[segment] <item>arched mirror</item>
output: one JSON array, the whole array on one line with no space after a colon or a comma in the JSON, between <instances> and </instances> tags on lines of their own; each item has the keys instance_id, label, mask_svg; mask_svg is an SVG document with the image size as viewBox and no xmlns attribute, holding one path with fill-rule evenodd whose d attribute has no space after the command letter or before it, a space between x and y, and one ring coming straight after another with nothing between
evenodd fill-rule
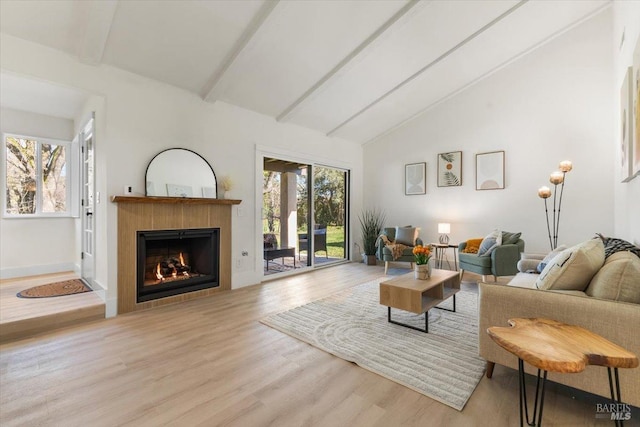
<instances>
[{"instance_id":1,"label":"arched mirror","mask_svg":"<svg viewBox=\"0 0 640 427\"><path fill-rule=\"evenodd\" d=\"M145 173L146 189L146 196L181 197L208 198L217 198L217 183L214 171L208 162L198 154L190 150L179 148L171 148L158 153L150 162Z\"/></svg>"}]
</instances>

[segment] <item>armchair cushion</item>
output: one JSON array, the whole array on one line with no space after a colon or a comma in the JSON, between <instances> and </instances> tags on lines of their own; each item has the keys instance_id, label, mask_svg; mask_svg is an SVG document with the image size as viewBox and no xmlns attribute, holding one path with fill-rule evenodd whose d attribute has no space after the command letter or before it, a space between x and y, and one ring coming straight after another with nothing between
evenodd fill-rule
<instances>
[{"instance_id":1,"label":"armchair cushion","mask_svg":"<svg viewBox=\"0 0 640 427\"><path fill-rule=\"evenodd\" d=\"M521 232L514 233L503 231L502 234L502 240L501 245L517 243L516 242L520 239L521 233Z\"/></svg>"},{"instance_id":2,"label":"armchair cushion","mask_svg":"<svg viewBox=\"0 0 640 427\"><path fill-rule=\"evenodd\" d=\"M397 227L395 231L395 243L402 244L408 246L415 246L415 242L418 234L418 229L414 227Z\"/></svg>"}]
</instances>

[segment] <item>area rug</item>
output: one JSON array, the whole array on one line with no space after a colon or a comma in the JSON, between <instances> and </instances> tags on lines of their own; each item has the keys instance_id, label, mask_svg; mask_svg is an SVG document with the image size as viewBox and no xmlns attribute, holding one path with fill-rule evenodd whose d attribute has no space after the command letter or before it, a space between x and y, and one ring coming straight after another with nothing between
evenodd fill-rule
<instances>
[{"instance_id":1,"label":"area rug","mask_svg":"<svg viewBox=\"0 0 640 427\"><path fill-rule=\"evenodd\" d=\"M456 313L435 309L429 311L429 334L387 322L387 307L379 304L379 283L382 278L355 287L323 299L262 319L262 323L321 349L416 391L458 410L462 410L482 377L486 362L478 356L477 294L461 290L456 297ZM392 319L419 327L424 328L424 317L392 308ZM442 307L451 309L452 300L441 303Z\"/></svg>"},{"instance_id":2,"label":"area rug","mask_svg":"<svg viewBox=\"0 0 640 427\"><path fill-rule=\"evenodd\" d=\"M73 279L32 287L15 294L21 298L41 298L61 296L81 293L93 291L89 287L84 284L80 279Z\"/></svg>"}]
</instances>

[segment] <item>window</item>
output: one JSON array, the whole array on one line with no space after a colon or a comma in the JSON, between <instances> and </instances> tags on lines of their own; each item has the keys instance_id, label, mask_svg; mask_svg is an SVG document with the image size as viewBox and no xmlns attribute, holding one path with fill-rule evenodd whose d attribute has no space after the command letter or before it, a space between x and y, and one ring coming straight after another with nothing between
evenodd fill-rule
<instances>
[{"instance_id":1,"label":"window","mask_svg":"<svg viewBox=\"0 0 640 427\"><path fill-rule=\"evenodd\" d=\"M47 139L5 134L4 138L6 154L5 216L68 216L70 212L70 163L66 160L70 159L70 143L66 142Z\"/></svg>"}]
</instances>

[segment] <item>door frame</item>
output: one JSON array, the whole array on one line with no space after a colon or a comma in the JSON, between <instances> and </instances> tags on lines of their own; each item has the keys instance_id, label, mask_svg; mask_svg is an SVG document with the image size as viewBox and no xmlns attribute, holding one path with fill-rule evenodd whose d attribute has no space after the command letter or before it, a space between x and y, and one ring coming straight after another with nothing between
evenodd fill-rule
<instances>
[{"instance_id":1,"label":"door frame","mask_svg":"<svg viewBox=\"0 0 640 427\"><path fill-rule=\"evenodd\" d=\"M263 167L265 158L274 158L307 164L310 168L310 179L313 175L314 167L320 166L343 170L347 172L346 187L346 197L348 201L346 209L346 218L348 229L345 233L345 257L342 262L352 261L351 241L352 229L350 221L351 198L351 173L353 169L351 164L311 155L273 147L269 147L255 144L255 197L256 215L254 223L254 236L256 236L254 250L255 255L254 271L263 273L264 269L263 260L262 221L263 189ZM311 214L314 208L313 186L309 178L310 188L308 192L310 199L310 204L308 223L312 230L315 225ZM316 268L312 260L311 265L299 269L276 274L279 278ZM309 243L310 247L313 248L313 235ZM326 266L336 265L336 263L330 263Z\"/></svg>"},{"instance_id":2,"label":"door frame","mask_svg":"<svg viewBox=\"0 0 640 427\"><path fill-rule=\"evenodd\" d=\"M80 184L79 188L80 194L80 215L81 219L80 236L81 245L80 276L87 285L93 289L95 288L95 275L96 265L95 261L96 233L95 226L96 222L95 213L95 114L92 112L78 135L80 152ZM90 138L93 154L90 158L91 164L89 164L87 159L88 153L87 142ZM91 170L92 186L88 186L88 171ZM90 232L90 238L87 237Z\"/></svg>"}]
</instances>

